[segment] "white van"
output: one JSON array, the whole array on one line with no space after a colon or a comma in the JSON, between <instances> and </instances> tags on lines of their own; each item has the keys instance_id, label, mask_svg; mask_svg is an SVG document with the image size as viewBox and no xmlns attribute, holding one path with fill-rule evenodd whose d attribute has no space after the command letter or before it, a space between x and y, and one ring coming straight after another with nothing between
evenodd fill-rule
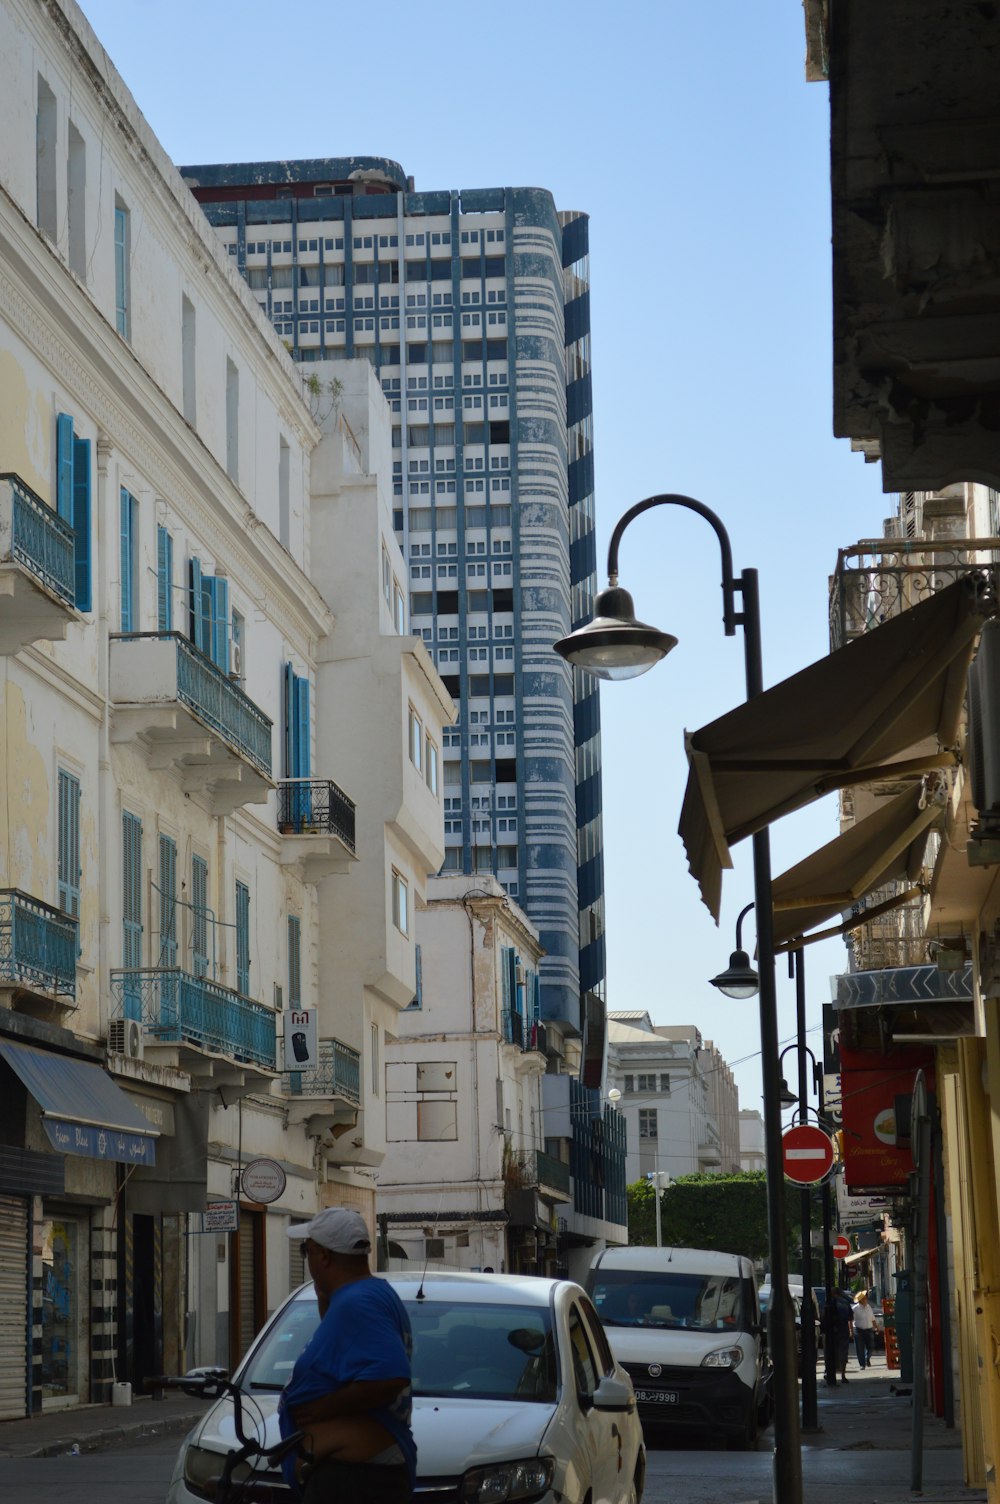
<instances>
[{"instance_id":1,"label":"white van","mask_svg":"<svg viewBox=\"0 0 1000 1504\"><path fill-rule=\"evenodd\" d=\"M760 1426L768 1424L773 1406L770 1383L770 1368L758 1302L754 1267L751 1258L714 1251L679 1248L626 1247L606 1249L594 1258L585 1283L606 1330L612 1349L632 1379L643 1423L700 1430L738 1449L753 1449Z\"/></svg>"}]
</instances>

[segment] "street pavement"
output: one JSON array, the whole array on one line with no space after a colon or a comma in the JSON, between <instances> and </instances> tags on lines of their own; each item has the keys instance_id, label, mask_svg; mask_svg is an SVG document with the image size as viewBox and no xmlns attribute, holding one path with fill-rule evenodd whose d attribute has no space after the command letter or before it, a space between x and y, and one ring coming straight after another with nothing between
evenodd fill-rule
<instances>
[{"instance_id":1,"label":"street pavement","mask_svg":"<svg viewBox=\"0 0 1000 1504\"><path fill-rule=\"evenodd\" d=\"M911 1398L900 1392L899 1374L886 1369L884 1355L876 1353L872 1369L861 1372L852 1358L846 1383L827 1388L820 1370L818 1381L818 1431L802 1438L803 1504L975 1504L986 1499L985 1491L965 1487L960 1433L925 1411L922 1459L922 1494L911 1492ZM176 1445L202 1412L205 1404L171 1392L161 1401L138 1399L131 1408L87 1407L0 1424L0 1498L11 1504L61 1497L70 1487L78 1504L121 1496L136 1501L163 1498ZM687 1436L679 1443L648 1436L648 1475L644 1504L771 1504L773 1431L763 1435L755 1453L728 1452L708 1442L700 1447ZM129 1460L117 1469L112 1463L115 1456Z\"/></svg>"}]
</instances>

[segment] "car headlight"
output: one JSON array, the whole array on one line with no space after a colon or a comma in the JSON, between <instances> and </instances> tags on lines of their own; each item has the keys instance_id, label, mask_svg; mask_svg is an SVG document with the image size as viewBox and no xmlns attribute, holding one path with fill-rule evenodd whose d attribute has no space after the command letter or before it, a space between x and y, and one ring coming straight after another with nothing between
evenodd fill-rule
<instances>
[{"instance_id":1,"label":"car headlight","mask_svg":"<svg viewBox=\"0 0 1000 1504\"><path fill-rule=\"evenodd\" d=\"M745 1355L742 1348L738 1345L732 1345L711 1351L703 1358L701 1366L712 1368L730 1369L738 1366L743 1360Z\"/></svg>"},{"instance_id":2,"label":"car headlight","mask_svg":"<svg viewBox=\"0 0 1000 1504\"><path fill-rule=\"evenodd\" d=\"M464 1475L459 1490L459 1496L464 1504L504 1504L508 1501L527 1501L541 1498L551 1485L554 1471L553 1458L537 1457L521 1461L505 1462L468 1470Z\"/></svg>"},{"instance_id":3,"label":"car headlight","mask_svg":"<svg viewBox=\"0 0 1000 1504\"><path fill-rule=\"evenodd\" d=\"M221 1453L191 1445L187 1450L184 1460L184 1482L189 1491L206 1500L215 1500L217 1485L224 1469L225 1457Z\"/></svg>"}]
</instances>

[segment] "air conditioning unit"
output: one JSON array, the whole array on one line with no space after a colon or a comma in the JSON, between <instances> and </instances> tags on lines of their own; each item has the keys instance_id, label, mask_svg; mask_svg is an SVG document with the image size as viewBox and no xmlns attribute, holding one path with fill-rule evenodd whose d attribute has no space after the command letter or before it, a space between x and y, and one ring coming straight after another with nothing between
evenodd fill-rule
<instances>
[{"instance_id":1,"label":"air conditioning unit","mask_svg":"<svg viewBox=\"0 0 1000 1504\"><path fill-rule=\"evenodd\" d=\"M242 645L236 641L231 644L231 662L230 677L238 680L243 678L243 654Z\"/></svg>"},{"instance_id":2,"label":"air conditioning unit","mask_svg":"<svg viewBox=\"0 0 1000 1504\"><path fill-rule=\"evenodd\" d=\"M140 1060L143 1056L143 1041L142 1026L138 1021L130 1019L117 1019L110 1022L108 1028L108 1044L109 1052L123 1055L130 1059Z\"/></svg>"}]
</instances>

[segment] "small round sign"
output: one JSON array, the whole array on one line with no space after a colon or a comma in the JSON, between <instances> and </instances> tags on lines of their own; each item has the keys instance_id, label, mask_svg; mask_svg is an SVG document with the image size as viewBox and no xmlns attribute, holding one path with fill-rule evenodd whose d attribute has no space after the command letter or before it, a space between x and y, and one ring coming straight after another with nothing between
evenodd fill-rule
<instances>
[{"instance_id":1,"label":"small round sign","mask_svg":"<svg viewBox=\"0 0 1000 1504\"><path fill-rule=\"evenodd\" d=\"M834 1147L830 1136L821 1129L811 1124L800 1124L787 1129L782 1136L782 1154L784 1175L790 1180L801 1185L811 1185L823 1180L832 1168L834 1160Z\"/></svg>"},{"instance_id":2,"label":"small round sign","mask_svg":"<svg viewBox=\"0 0 1000 1504\"><path fill-rule=\"evenodd\" d=\"M834 1258L839 1259L845 1258L852 1252L850 1241L847 1236L840 1234L834 1240L832 1249Z\"/></svg>"},{"instance_id":3,"label":"small round sign","mask_svg":"<svg viewBox=\"0 0 1000 1504\"><path fill-rule=\"evenodd\" d=\"M247 1199L259 1204L268 1204L278 1199L284 1193L286 1182L285 1173L279 1164L273 1159L262 1157L249 1162L243 1170L241 1178L242 1190Z\"/></svg>"}]
</instances>

